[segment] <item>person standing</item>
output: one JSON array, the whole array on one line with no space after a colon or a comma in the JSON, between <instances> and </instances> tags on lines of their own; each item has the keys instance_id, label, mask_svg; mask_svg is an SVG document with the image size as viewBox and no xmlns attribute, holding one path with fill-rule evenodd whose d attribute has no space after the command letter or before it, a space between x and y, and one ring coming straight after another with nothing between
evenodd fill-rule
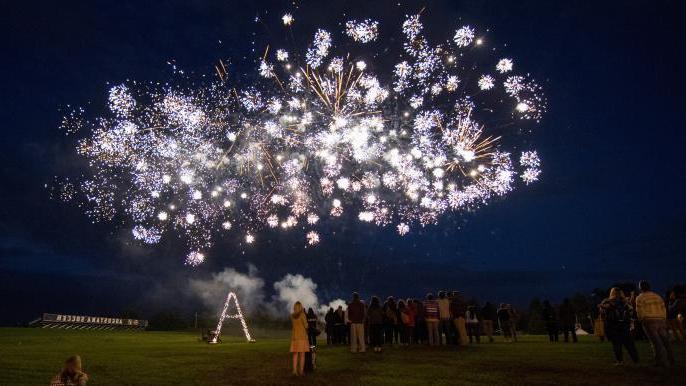
<instances>
[{"instance_id":1,"label":"person standing","mask_svg":"<svg viewBox=\"0 0 686 386\"><path fill-rule=\"evenodd\" d=\"M325 316L325 330L327 337L327 345L335 343L335 338L334 340L335 335L334 331L335 317L333 307L330 307L328 311Z\"/></svg>"},{"instance_id":2,"label":"person standing","mask_svg":"<svg viewBox=\"0 0 686 386\"><path fill-rule=\"evenodd\" d=\"M365 309L365 305L360 299L359 294L355 292L352 296L352 300L348 305L347 311L350 324L350 346L353 353L366 351L364 335Z\"/></svg>"},{"instance_id":3,"label":"person standing","mask_svg":"<svg viewBox=\"0 0 686 386\"><path fill-rule=\"evenodd\" d=\"M459 291L453 291L450 306L450 312L456 335L455 343L463 346L467 345L468 339L464 317L467 310L466 303L462 295Z\"/></svg>"},{"instance_id":4,"label":"person standing","mask_svg":"<svg viewBox=\"0 0 686 386\"><path fill-rule=\"evenodd\" d=\"M576 333L576 311L574 307L568 298L565 298L560 306L559 313L560 324L564 335L564 341L565 343L569 342L569 336L571 333L571 336L573 343L577 343L578 339Z\"/></svg>"},{"instance_id":5,"label":"person standing","mask_svg":"<svg viewBox=\"0 0 686 386\"><path fill-rule=\"evenodd\" d=\"M367 312L367 319L369 327L369 336L370 344L375 352L381 352L383 343L384 316L384 312L379 299L377 296L373 296Z\"/></svg>"},{"instance_id":6,"label":"person standing","mask_svg":"<svg viewBox=\"0 0 686 386\"><path fill-rule=\"evenodd\" d=\"M510 320L511 334L513 342L517 343L517 323L519 319L519 315L511 304L507 304L507 309L510 315Z\"/></svg>"},{"instance_id":7,"label":"person standing","mask_svg":"<svg viewBox=\"0 0 686 386\"><path fill-rule=\"evenodd\" d=\"M403 323L404 330L403 331L404 339L404 343L407 345L413 343L414 332L415 326L416 308L414 300L409 298L406 300L406 304L401 314L401 318Z\"/></svg>"},{"instance_id":8,"label":"person standing","mask_svg":"<svg viewBox=\"0 0 686 386\"><path fill-rule=\"evenodd\" d=\"M385 316L384 321L385 343L388 344L393 344L398 321L397 318L397 306L393 297L389 296L384 304L384 314Z\"/></svg>"},{"instance_id":9,"label":"person standing","mask_svg":"<svg viewBox=\"0 0 686 386\"><path fill-rule=\"evenodd\" d=\"M290 351L292 353L293 375L304 375L305 353L310 351L307 333L307 329L308 325L306 316L301 302L296 301L293 307L293 311L290 316L292 324L292 329Z\"/></svg>"},{"instance_id":10,"label":"person standing","mask_svg":"<svg viewBox=\"0 0 686 386\"><path fill-rule=\"evenodd\" d=\"M425 317L425 310L422 301L419 299L414 300L415 308L415 316L414 343L427 343L427 327Z\"/></svg>"},{"instance_id":11,"label":"person standing","mask_svg":"<svg viewBox=\"0 0 686 386\"><path fill-rule=\"evenodd\" d=\"M345 315L342 306L339 305L334 314L334 333L335 339L334 344L345 344L345 334L346 336L345 327Z\"/></svg>"},{"instance_id":12,"label":"person standing","mask_svg":"<svg viewBox=\"0 0 686 386\"><path fill-rule=\"evenodd\" d=\"M548 300L544 300L543 305L542 313L542 317L546 325L546 329L548 333L550 342L558 342L559 338L559 330L557 317L555 311L553 307Z\"/></svg>"},{"instance_id":13,"label":"person standing","mask_svg":"<svg viewBox=\"0 0 686 386\"><path fill-rule=\"evenodd\" d=\"M633 338L631 334L632 324L631 316L633 311L629 302L625 297L621 289L617 287L613 287L610 291L609 297L601 302L599 306L601 312L605 323L605 332L608 339L612 342L614 355L616 360L616 365L623 365L623 353L622 348L625 347L634 363L638 363L638 355Z\"/></svg>"},{"instance_id":14,"label":"person standing","mask_svg":"<svg viewBox=\"0 0 686 386\"><path fill-rule=\"evenodd\" d=\"M636 299L636 310L637 316L642 325L648 339L650 340L654 355L655 366L674 366L674 359L667 330L666 317L666 310L665 303L661 296L651 290L650 283L644 280L639 282L640 295Z\"/></svg>"},{"instance_id":15,"label":"person standing","mask_svg":"<svg viewBox=\"0 0 686 386\"><path fill-rule=\"evenodd\" d=\"M679 308L680 298L675 289L669 293L669 301L667 310L668 320L668 324L673 334L675 340L680 341L684 339L684 331L682 322L680 319Z\"/></svg>"},{"instance_id":16,"label":"person standing","mask_svg":"<svg viewBox=\"0 0 686 386\"><path fill-rule=\"evenodd\" d=\"M487 301L481 311L482 316L481 323L481 329L484 335L488 337L490 343L493 343L494 321L497 321L497 311L494 305Z\"/></svg>"},{"instance_id":17,"label":"person standing","mask_svg":"<svg viewBox=\"0 0 686 386\"><path fill-rule=\"evenodd\" d=\"M438 295L438 300L437 300L439 311L440 322L439 323L439 344L443 344L443 336L445 336L445 344L447 345L451 340L451 332L452 328L451 324L450 305L450 301L447 296L445 291L440 291Z\"/></svg>"},{"instance_id":18,"label":"person standing","mask_svg":"<svg viewBox=\"0 0 686 386\"><path fill-rule=\"evenodd\" d=\"M480 339L479 322L477 315L477 306L469 306L466 312L465 317L466 327L469 338L469 343L472 344L473 340L473 336L476 343L480 343Z\"/></svg>"},{"instance_id":19,"label":"person standing","mask_svg":"<svg viewBox=\"0 0 686 386\"><path fill-rule=\"evenodd\" d=\"M512 330L510 314L509 310L507 308L506 304L501 303L497 313L498 320L505 342L512 342Z\"/></svg>"},{"instance_id":20,"label":"person standing","mask_svg":"<svg viewBox=\"0 0 686 386\"><path fill-rule=\"evenodd\" d=\"M438 306L437 302L434 298L433 294L430 293L426 295L426 299L424 302L424 314L427 327L427 332L429 345L431 346L440 345L439 337L438 326L440 318Z\"/></svg>"},{"instance_id":21,"label":"person standing","mask_svg":"<svg viewBox=\"0 0 686 386\"><path fill-rule=\"evenodd\" d=\"M317 322L318 321L314 311L312 308L309 308L307 312L308 331L308 341L311 347L317 346L316 338L318 333Z\"/></svg>"}]
</instances>

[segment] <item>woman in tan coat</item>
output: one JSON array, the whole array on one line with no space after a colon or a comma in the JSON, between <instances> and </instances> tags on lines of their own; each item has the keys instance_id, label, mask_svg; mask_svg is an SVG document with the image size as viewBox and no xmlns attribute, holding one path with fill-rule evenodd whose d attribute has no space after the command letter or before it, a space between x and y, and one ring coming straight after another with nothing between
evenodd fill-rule
<instances>
[{"instance_id":1,"label":"woman in tan coat","mask_svg":"<svg viewBox=\"0 0 686 386\"><path fill-rule=\"evenodd\" d=\"M290 317L292 324L292 330L290 351L293 356L293 375L304 375L304 369L305 353L310 351L307 333L307 329L308 325L306 316L302 305L298 300L293 307L293 312Z\"/></svg>"}]
</instances>

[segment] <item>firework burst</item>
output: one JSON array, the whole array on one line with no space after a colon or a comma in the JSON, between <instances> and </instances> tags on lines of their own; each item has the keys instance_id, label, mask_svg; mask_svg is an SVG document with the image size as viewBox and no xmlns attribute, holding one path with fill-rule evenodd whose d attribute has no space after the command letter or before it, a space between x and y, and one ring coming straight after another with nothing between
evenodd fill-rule
<instances>
[{"instance_id":1,"label":"firework burst","mask_svg":"<svg viewBox=\"0 0 686 386\"><path fill-rule=\"evenodd\" d=\"M79 184L68 180L63 187L52 190L55 196L72 198L78 196L85 200L88 214L99 220L110 220L121 214L135 238L151 245L170 235L181 236L188 244L187 266L202 264L214 238L232 237L247 246L260 240L259 231L266 228L302 231L304 243L313 246L325 240L315 229L325 220L331 225L346 212L363 222L382 226L393 225L401 237L411 232L413 227L436 223L444 213L466 211L512 191L518 178L528 185L540 177L540 160L536 151L526 148L516 166L512 159L515 147L505 148L500 139L507 136L509 145L528 123L537 123L546 109L541 89L528 75L516 75L513 59L493 56L483 71L467 59L471 55L488 53L476 28L462 25L448 40L433 45L425 35L419 15L411 15L402 24L403 43L398 49L398 61L385 70L369 43L385 40L377 20L348 20L341 34L321 28L314 31L309 45L299 50L277 47L256 60L256 80L241 88L226 85L224 64L217 68L222 80L193 86L142 87L134 83L113 86L109 92L109 113L87 122L81 110L68 114L63 123L69 135L81 128L77 152L89 161L90 171ZM279 21L292 32L296 18L287 13Z\"/></svg>"}]
</instances>

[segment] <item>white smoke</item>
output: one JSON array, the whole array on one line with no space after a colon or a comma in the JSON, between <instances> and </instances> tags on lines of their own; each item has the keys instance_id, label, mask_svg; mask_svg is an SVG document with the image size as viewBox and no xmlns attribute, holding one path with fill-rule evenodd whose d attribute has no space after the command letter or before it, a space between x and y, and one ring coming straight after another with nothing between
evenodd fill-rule
<instances>
[{"instance_id":1,"label":"white smoke","mask_svg":"<svg viewBox=\"0 0 686 386\"><path fill-rule=\"evenodd\" d=\"M306 278L300 274L286 274L281 281L274 282L274 289L278 292L274 297L274 302L281 307L278 308L288 311L292 310L293 306L296 301L300 301L306 309L309 307L317 308L318 304L318 298L315 292L317 285L310 278Z\"/></svg>"},{"instance_id":2,"label":"white smoke","mask_svg":"<svg viewBox=\"0 0 686 386\"><path fill-rule=\"evenodd\" d=\"M346 303L341 299L337 299L329 303L320 305L318 297L316 293L317 285L312 279L299 274L287 274L280 280L273 284L274 293L270 301L266 301L265 288L265 281L258 274L257 268L249 263L247 274L239 272L232 268L226 268L222 271L214 274L208 280L191 279L189 283L190 290L203 301L208 308L220 310L230 290L236 293L243 312L248 315L253 315L257 312L263 312L275 318L286 318L292 310L293 305L296 301L300 301L306 309L311 307L323 316L330 307L335 309L341 304L346 309Z\"/></svg>"},{"instance_id":3,"label":"white smoke","mask_svg":"<svg viewBox=\"0 0 686 386\"><path fill-rule=\"evenodd\" d=\"M319 306L318 313L320 316L324 316L329 310L331 307L335 311L340 305L344 311L345 310L347 309L347 303L345 300L341 299L336 299L327 304L323 304Z\"/></svg>"},{"instance_id":4,"label":"white smoke","mask_svg":"<svg viewBox=\"0 0 686 386\"><path fill-rule=\"evenodd\" d=\"M211 308L218 309L222 306L229 291L234 291L237 295L243 311L247 314L252 314L264 306L264 280L257 276L257 269L254 265L248 264L248 274L244 274L237 271L233 268L225 268L224 271L213 274L212 278L208 280L191 279L189 285L192 292L202 299L206 306Z\"/></svg>"}]
</instances>

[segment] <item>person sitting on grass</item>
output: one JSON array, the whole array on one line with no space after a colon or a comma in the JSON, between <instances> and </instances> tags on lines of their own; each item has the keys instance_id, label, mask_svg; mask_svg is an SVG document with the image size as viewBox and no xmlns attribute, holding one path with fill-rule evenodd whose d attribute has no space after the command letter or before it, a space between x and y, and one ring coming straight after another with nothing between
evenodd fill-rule
<instances>
[{"instance_id":1,"label":"person sitting on grass","mask_svg":"<svg viewBox=\"0 0 686 386\"><path fill-rule=\"evenodd\" d=\"M623 357L622 346L626 348L633 362L638 364L638 355L631 332L633 323L631 318L632 312L631 306L620 288L614 286L610 291L609 297L601 302L599 306L605 322L605 332L608 338L612 342L613 350L616 360L616 365L623 365Z\"/></svg>"},{"instance_id":2,"label":"person sitting on grass","mask_svg":"<svg viewBox=\"0 0 686 386\"><path fill-rule=\"evenodd\" d=\"M87 374L82 371L82 365L80 356L75 355L66 359L63 369L53 378L50 384L52 386L82 386L86 385L88 378Z\"/></svg>"},{"instance_id":3,"label":"person sitting on grass","mask_svg":"<svg viewBox=\"0 0 686 386\"><path fill-rule=\"evenodd\" d=\"M307 331L308 325L306 316L301 302L297 301L293 307L293 311L290 317L292 324L292 330L290 350L292 354L293 368L293 375L304 375L305 353L310 351Z\"/></svg>"}]
</instances>

